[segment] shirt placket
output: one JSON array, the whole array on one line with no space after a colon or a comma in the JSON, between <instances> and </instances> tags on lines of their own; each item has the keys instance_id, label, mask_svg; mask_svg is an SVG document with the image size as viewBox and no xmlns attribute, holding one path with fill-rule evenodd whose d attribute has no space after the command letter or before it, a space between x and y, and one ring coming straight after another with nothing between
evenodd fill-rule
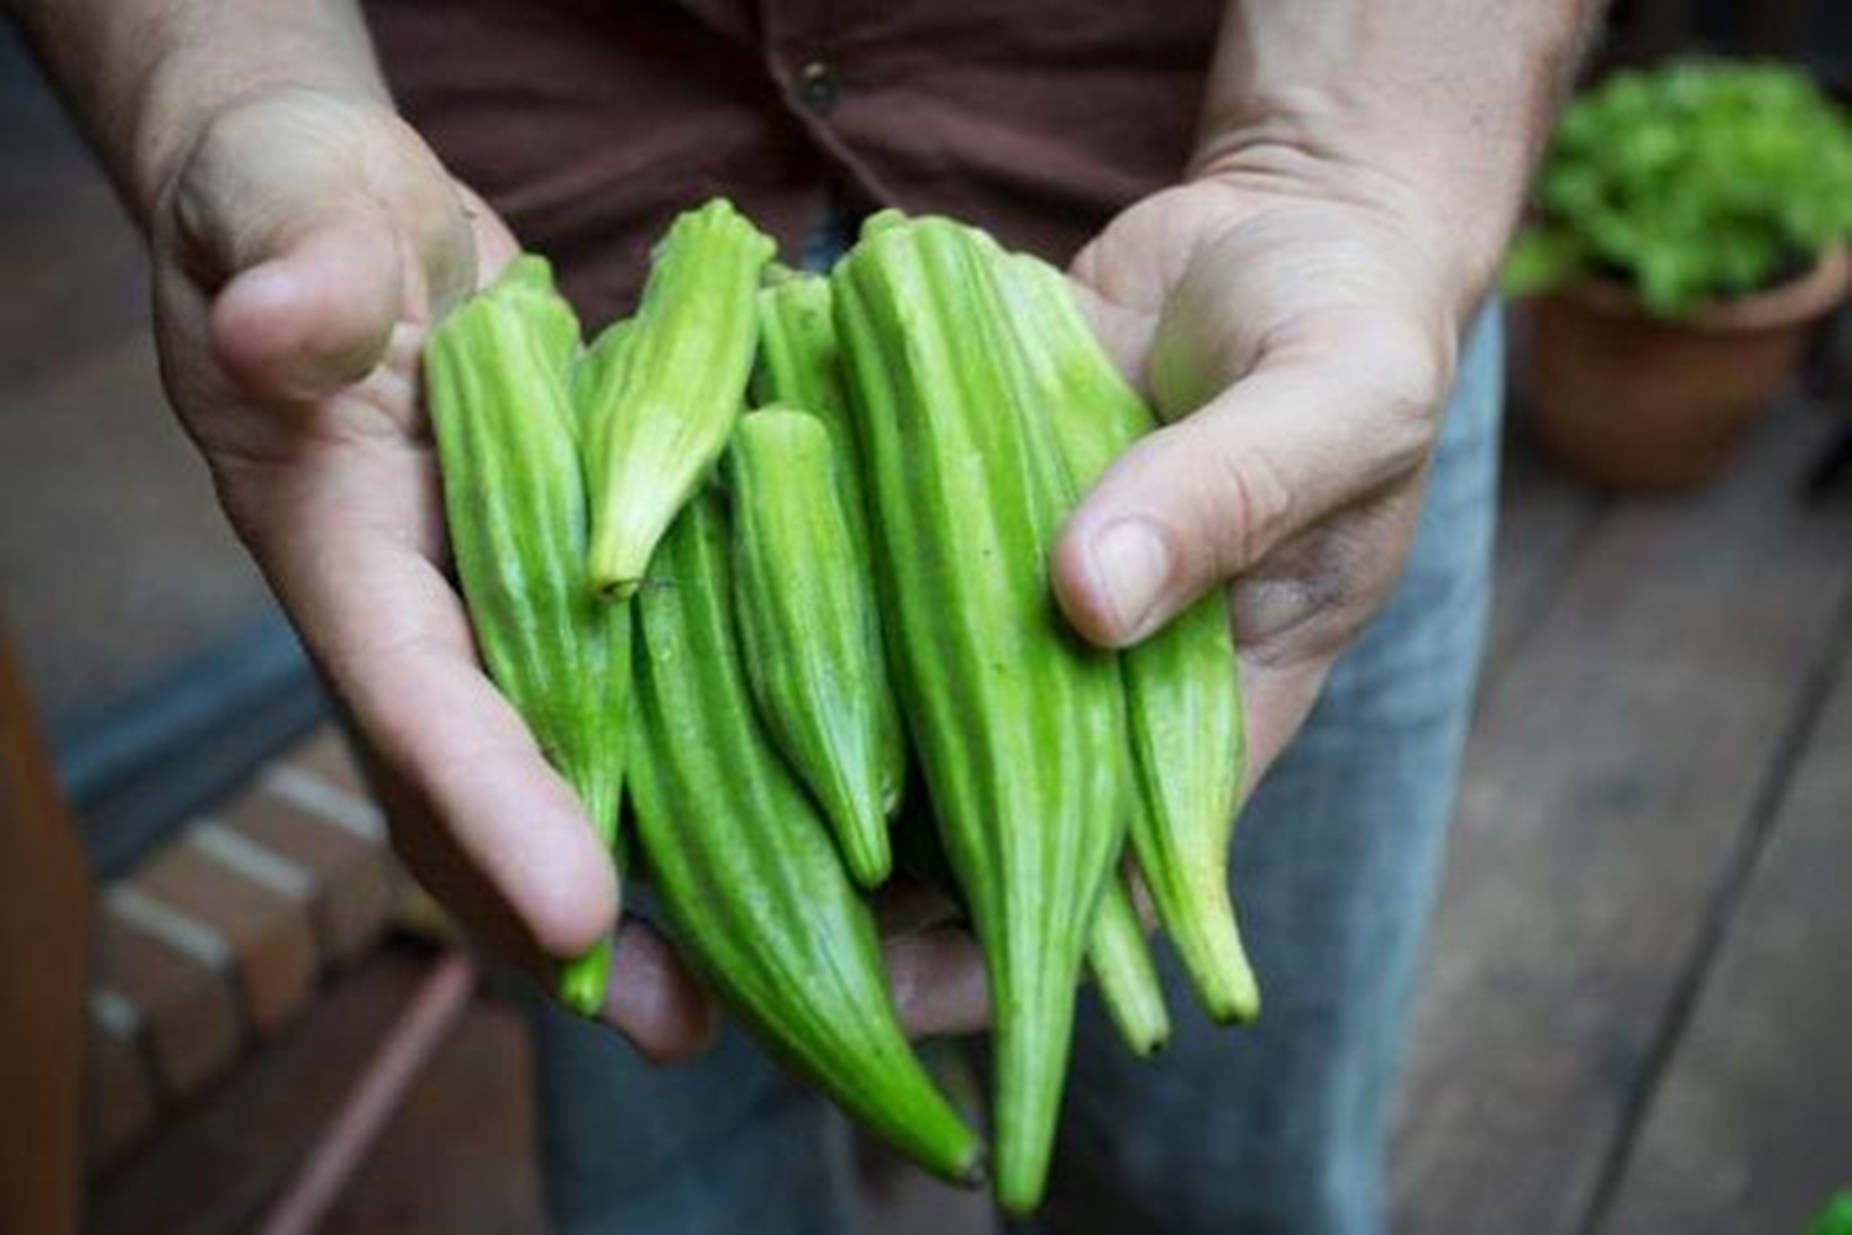
<instances>
[{"instance_id":1,"label":"shirt placket","mask_svg":"<svg viewBox=\"0 0 1852 1235\"><path fill-rule=\"evenodd\" d=\"M843 138L831 121L845 94L845 78L854 79L837 57L834 0L752 0L755 11L760 55L788 108L823 155L833 164L868 205L890 204L895 198L868 164Z\"/></svg>"}]
</instances>

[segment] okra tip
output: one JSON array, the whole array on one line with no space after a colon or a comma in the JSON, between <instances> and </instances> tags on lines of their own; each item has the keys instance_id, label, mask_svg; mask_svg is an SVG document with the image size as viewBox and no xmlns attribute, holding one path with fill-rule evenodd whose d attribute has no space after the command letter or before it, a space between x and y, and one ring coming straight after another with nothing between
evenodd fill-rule
<instances>
[{"instance_id":1,"label":"okra tip","mask_svg":"<svg viewBox=\"0 0 1852 1235\"><path fill-rule=\"evenodd\" d=\"M1254 1021L1260 1013L1261 998L1257 979L1240 937L1231 906L1223 902L1221 912L1205 917L1189 917L1171 922L1171 932L1192 985L1205 1012L1218 1024L1245 1024Z\"/></svg>"},{"instance_id":2,"label":"okra tip","mask_svg":"<svg viewBox=\"0 0 1852 1235\"><path fill-rule=\"evenodd\" d=\"M1249 992L1224 1004L1213 1006L1209 1009L1211 1017L1219 1024L1232 1025L1248 1025L1258 1019L1261 1007L1258 991L1250 988Z\"/></svg>"},{"instance_id":3,"label":"okra tip","mask_svg":"<svg viewBox=\"0 0 1852 1235\"><path fill-rule=\"evenodd\" d=\"M893 862L885 816L877 814L860 826L838 830L844 863L856 884L863 889L873 890L885 884L892 873Z\"/></svg>"},{"instance_id":4,"label":"okra tip","mask_svg":"<svg viewBox=\"0 0 1852 1235\"><path fill-rule=\"evenodd\" d=\"M1167 1025L1161 1033L1157 1033L1137 1043L1132 1049L1138 1059L1149 1060L1162 1053L1168 1044L1171 1034Z\"/></svg>"},{"instance_id":5,"label":"okra tip","mask_svg":"<svg viewBox=\"0 0 1852 1235\"><path fill-rule=\"evenodd\" d=\"M988 1182L987 1157L984 1144L973 1137L971 1145L962 1163L954 1170L952 1182L963 1186L973 1188L981 1187Z\"/></svg>"},{"instance_id":6,"label":"okra tip","mask_svg":"<svg viewBox=\"0 0 1852 1235\"><path fill-rule=\"evenodd\" d=\"M646 538L630 527L603 527L595 519L592 540L587 559L587 572L594 597L605 601L622 602L629 599L640 588L661 532Z\"/></svg>"},{"instance_id":7,"label":"okra tip","mask_svg":"<svg viewBox=\"0 0 1852 1235\"><path fill-rule=\"evenodd\" d=\"M565 1006L582 1016L594 1019L603 1013L613 952L611 941L607 937L579 956L565 963L560 970L557 985L558 997Z\"/></svg>"},{"instance_id":8,"label":"okra tip","mask_svg":"<svg viewBox=\"0 0 1852 1235\"><path fill-rule=\"evenodd\" d=\"M593 583L593 594L598 599L617 603L621 603L631 598L639 588L642 582L641 577L600 579L594 576Z\"/></svg>"},{"instance_id":9,"label":"okra tip","mask_svg":"<svg viewBox=\"0 0 1852 1235\"><path fill-rule=\"evenodd\" d=\"M817 277L779 261L773 260L768 262L761 272L760 283L762 290L770 290L792 282Z\"/></svg>"},{"instance_id":10,"label":"okra tip","mask_svg":"<svg viewBox=\"0 0 1852 1235\"><path fill-rule=\"evenodd\" d=\"M904 227L909 221L908 215L896 208L887 208L872 213L863 220L859 233L859 239L865 240L878 235Z\"/></svg>"},{"instance_id":11,"label":"okra tip","mask_svg":"<svg viewBox=\"0 0 1852 1235\"><path fill-rule=\"evenodd\" d=\"M1200 984L1198 992L1206 1012L1218 1024L1249 1024L1258 1018L1261 1005L1260 994L1251 970L1244 968L1228 980L1211 986Z\"/></svg>"}]
</instances>

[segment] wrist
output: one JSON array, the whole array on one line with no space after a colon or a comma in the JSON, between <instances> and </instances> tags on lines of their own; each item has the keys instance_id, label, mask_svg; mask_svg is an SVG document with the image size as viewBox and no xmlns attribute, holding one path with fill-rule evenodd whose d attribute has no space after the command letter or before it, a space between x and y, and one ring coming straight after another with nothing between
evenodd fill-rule
<instances>
[{"instance_id":1,"label":"wrist","mask_svg":"<svg viewBox=\"0 0 1852 1235\"><path fill-rule=\"evenodd\" d=\"M1578 53L1593 5L1589 0L1542 6L1531 0L1495 0L1474 6L1404 0L1390 21L1365 0L1232 0L1223 23L1190 169L1191 178L1264 178L1377 210L1399 219L1398 227L1441 250L1475 301L1489 284L1520 211L1529 179Z\"/></svg>"},{"instance_id":2,"label":"wrist","mask_svg":"<svg viewBox=\"0 0 1852 1235\"><path fill-rule=\"evenodd\" d=\"M165 191L212 118L242 100L268 91L296 87L390 103L356 0L245 0L234 6L207 0L5 0L37 57L58 88L131 212L145 228L153 219Z\"/></svg>"}]
</instances>

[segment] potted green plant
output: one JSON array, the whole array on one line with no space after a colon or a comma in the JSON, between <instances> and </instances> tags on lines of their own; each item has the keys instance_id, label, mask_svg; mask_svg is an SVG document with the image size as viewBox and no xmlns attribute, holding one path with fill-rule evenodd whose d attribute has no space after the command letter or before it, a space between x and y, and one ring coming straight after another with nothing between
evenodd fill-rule
<instances>
[{"instance_id":1,"label":"potted green plant","mask_svg":"<svg viewBox=\"0 0 1852 1235\"><path fill-rule=\"evenodd\" d=\"M1625 487L1668 487L1700 483L1720 470L1749 426L1795 369L1811 326L1844 298L1847 282L1846 238L1852 234L1852 121L1801 72L1782 65L1704 59L1618 72L1570 103L1552 136L1535 188L1533 211L1508 257L1504 284L1521 301L1518 396L1534 436L1557 457L1596 482Z\"/></svg>"}]
</instances>

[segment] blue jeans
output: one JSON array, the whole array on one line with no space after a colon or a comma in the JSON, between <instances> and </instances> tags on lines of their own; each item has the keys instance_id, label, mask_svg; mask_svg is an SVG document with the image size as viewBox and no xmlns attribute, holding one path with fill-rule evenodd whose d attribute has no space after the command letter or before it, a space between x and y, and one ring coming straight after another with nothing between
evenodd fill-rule
<instances>
[{"instance_id":1,"label":"blue jeans","mask_svg":"<svg viewBox=\"0 0 1852 1235\"><path fill-rule=\"evenodd\" d=\"M1464 348L1411 558L1388 603L1335 668L1312 716L1244 810L1231 864L1238 906L1264 991L1264 1014L1252 1028L1218 1029L1201 1016L1167 946L1158 949L1176 1028L1169 1047L1152 1063L1129 1057L1091 994L1084 992L1049 1198L1035 1228L1049 1232L1370 1235L1381 1230L1386 1119L1402 1051L1412 979L1452 809L1487 611L1502 373L1502 334L1496 313L1484 314ZM578 1235L834 1235L854 1229L854 1184L844 1123L824 1101L786 1075L734 1029L703 1059L665 1070L648 1065L611 1033L547 1007L534 1020L547 1196L560 1230Z\"/></svg>"}]
</instances>

